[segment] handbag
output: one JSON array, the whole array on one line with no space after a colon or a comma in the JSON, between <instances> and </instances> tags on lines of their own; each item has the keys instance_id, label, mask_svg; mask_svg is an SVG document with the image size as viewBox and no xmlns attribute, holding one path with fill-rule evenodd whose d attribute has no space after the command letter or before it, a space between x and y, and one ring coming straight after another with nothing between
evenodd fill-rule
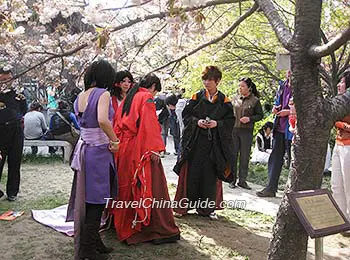
<instances>
[{"instance_id":1,"label":"handbag","mask_svg":"<svg viewBox=\"0 0 350 260\"><path fill-rule=\"evenodd\" d=\"M56 112L59 117L67 124L69 125L71 129L71 133L73 137L77 137L80 136L80 131L77 129L70 123L68 121L60 112Z\"/></svg>"}]
</instances>

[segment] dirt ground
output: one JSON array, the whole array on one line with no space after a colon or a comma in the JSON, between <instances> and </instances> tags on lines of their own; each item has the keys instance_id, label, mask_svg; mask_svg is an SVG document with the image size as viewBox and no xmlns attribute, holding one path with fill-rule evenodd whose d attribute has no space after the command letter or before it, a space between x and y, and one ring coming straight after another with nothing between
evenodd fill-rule
<instances>
[{"instance_id":1,"label":"dirt ground","mask_svg":"<svg viewBox=\"0 0 350 260\"><path fill-rule=\"evenodd\" d=\"M220 221L210 221L205 218L194 215L175 220L181 230L181 242L159 246L147 244L132 246L127 246L117 241L115 233L112 229L103 233L102 237L107 245L114 247L114 251L111 255L111 259L217 259L258 260L266 259L268 246L273 223L273 218L260 214L239 210L226 210L219 212ZM36 259L40 260L51 259L73 259L73 239L55 231L36 222L32 219L30 209L50 209L67 203L69 196L73 174L68 165L57 162L51 164L33 164L27 163L22 165L21 191L16 202L11 203L3 199L0 200L0 213L10 209L25 210L25 214L12 222L0 221L0 255L2 260ZM350 259L350 253L348 248L350 240L339 235L325 237L325 259L332 260ZM310 241L309 259L313 259L312 253L313 241ZM175 188L170 186L170 193L174 194ZM6 175L1 184L1 189L4 189L4 183Z\"/></svg>"}]
</instances>

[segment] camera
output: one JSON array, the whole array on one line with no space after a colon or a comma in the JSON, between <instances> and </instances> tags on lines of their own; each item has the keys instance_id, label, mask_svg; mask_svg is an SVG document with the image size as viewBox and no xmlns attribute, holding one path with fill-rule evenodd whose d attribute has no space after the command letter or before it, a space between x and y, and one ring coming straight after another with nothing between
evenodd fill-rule
<instances>
[{"instance_id":1,"label":"camera","mask_svg":"<svg viewBox=\"0 0 350 260\"><path fill-rule=\"evenodd\" d=\"M205 123L208 124L210 123L211 119L208 117L205 118Z\"/></svg>"}]
</instances>

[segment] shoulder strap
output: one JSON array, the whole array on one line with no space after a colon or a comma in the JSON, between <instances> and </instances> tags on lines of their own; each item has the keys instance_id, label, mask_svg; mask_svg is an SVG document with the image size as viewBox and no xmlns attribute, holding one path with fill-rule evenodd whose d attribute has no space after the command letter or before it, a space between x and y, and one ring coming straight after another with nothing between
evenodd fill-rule
<instances>
[{"instance_id":1,"label":"shoulder strap","mask_svg":"<svg viewBox=\"0 0 350 260\"><path fill-rule=\"evenodd\" d=\"M57 111L58 112L56 112L59 117L67 124L71 127L72 127L70 123L68 121L61 113Z\"/></svg>"}]
</instances>

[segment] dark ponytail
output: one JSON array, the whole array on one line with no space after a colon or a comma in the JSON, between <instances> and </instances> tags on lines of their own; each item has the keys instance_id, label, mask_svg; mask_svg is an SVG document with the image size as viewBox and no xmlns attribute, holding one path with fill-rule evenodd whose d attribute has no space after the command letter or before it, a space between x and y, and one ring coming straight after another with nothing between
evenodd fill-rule
<instances>
[{"instance_id":1,"label":"dark ponytail","mask_svg":"<svg viewBox=\"0 0 350 260\"><path fill-rule=\"evenodd\" d=\"M140 87L148 89L152 87L154 83L155 85L155 90L160 91L161 91L161 85L160 80L155 74L151 73L148 74L142 78L139 83L129 90L127 95L125 98L124 104L122 110L122 116L124 116L124 114L128 115L130 111L133 99L135 95L138 91Z\"/></svg>"},{"instance_id":2,"label":"dark ponytail","mask_svg":"<svg viewBox=\"0 0 350 260\"><path fill-rule=\"evenodd\" d=\"M250 90L250 92L256 96L258 98L260 98L260 94L257 89L256 86L251 79L252 78L247 77L249 78L243 78L239 81L241 81L245 82Z\"/></svg>"}]
</instances>

